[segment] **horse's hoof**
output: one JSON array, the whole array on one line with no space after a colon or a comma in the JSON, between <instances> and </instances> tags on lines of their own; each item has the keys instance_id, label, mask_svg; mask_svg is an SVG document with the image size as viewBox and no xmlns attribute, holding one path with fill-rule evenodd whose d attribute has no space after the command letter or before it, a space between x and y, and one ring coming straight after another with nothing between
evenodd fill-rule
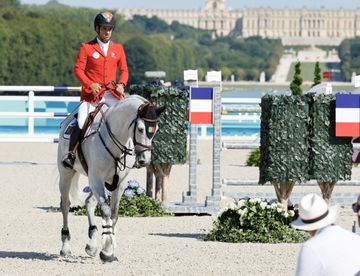
<instances>
[{"instance_id":1,"label":"horse's hoof","mask_svg":"<svg viewBox=\"0 0 360 276\"><path fill-rule=\"evenodd\" d=\"M117 258L112 254L113 255L108 255L104 254L101 250L100 255L100 259L104 262L110 262L117 261Z\"/></svg>"},{"instance_id":2,"label":"horse's hoof","mask_svg":"<svg viewBox=\"0 0 360 276\"><path fill-rule=\"evenodd\" d=\"M70 256L71 255L71 251L60 250L60 256L65 257Z\"/></svg>"},{"instance_id":3,"label":"horse's hoof","mask_svg":"<svg viewBox=\"0 0 360 276\"><path fill-rule=\"evenodd\" d=\"M85 248L85 250L88 255L92 257L95 257L97 252L97 248L91 247L88 243Z\"/></svg>"}]
</instances>

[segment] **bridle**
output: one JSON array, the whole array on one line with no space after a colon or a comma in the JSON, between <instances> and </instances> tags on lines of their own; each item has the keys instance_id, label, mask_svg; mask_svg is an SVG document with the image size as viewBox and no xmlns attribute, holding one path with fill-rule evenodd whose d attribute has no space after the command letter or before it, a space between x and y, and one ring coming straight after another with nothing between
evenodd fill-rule
<instances>
[{"instance_id":1,"label":"bridle","mask_svg":"<svg viewBox=\"0 0 360 276\"><path fill-rule=\"evenodd\" d=\"M159 119L153 119L147 118L140 115L142 114L144 109L153 106L151 103L144 103L139 106L137 114L137 117L130 123L129 128L134 124L133 141L135 149L137 145L145 149L139 152L144 152L152 149L152 145L146 145L141 143L136 140L136 132L138 121L139 118L145 122L145 128L146 134L150 140L151 139L155 133L158 120ZM150 132L149 128L155 128Z\"/></svg>"},{"instance_id":2,"label":"bridle","mask_svg":"<svg viewBox=\"0 0 360 276\"><path fill-rule=\"evenodd\" d=\"M133 156L139 153L142 153L146 151L150 151L153 147L150 145L146 145L141 143L136 140L136 135L137 125L138 119L144 120L145 124L155 124L155 130L158 119L153 119L147 118L141 115L145 107L149 107L154 105L148 103L144 103L139 106L138 110L137 115L134 120L133 119L128 128L130 128L134 123L133 140L134 148L129 148L122 144L116 137L112 132L108 123L105 116L106 112L100 111L102 116L99 127L97 132L102 143L107 151L115 161L115 168L119 168L120 172L128 168L130 169L134 167L128 167L126 164L126 156L131 155ZM104 123L108 134L114 145L118 148L121 153L121 157L117 157L114 155L106 144L104 139L101 134L100 129L102 123ZM137 150L139 145L144 150ZM154 132L150 139L152 138L155 132ZM123 163L121 160L123 157ZM148 135L148 133L145 134Z\"/></svg>"}]
</instances>

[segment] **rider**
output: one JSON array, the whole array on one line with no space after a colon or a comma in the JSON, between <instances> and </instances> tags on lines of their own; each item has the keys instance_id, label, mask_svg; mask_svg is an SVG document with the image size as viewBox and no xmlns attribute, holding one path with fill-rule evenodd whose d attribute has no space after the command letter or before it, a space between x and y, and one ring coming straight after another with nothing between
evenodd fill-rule
<instances>
[{"instance_id":1,"label":"rider","mask_svg":"<svg viewBox=\"0 0 360 276\"><path fill-rule=\"evenodd\" d=\"M65 167L72 168L75 160L75 155L81 130L89 113L93 111L99 102L103 102L109 106L111 106L123 97L124 90L127 84L128 78L128 69L124 50L122 45L110 41L112 33L115 28L115 18L111 12L102 12L95 17L94 26L97 36L95 39L87 43L81 43L74 69L75 76L80 82L82 86L81 93L81 102L78 112L77 124L74 128L71 135L69 145L69 152L62 162ZM120 75L117 83L115 84L117 68Z\"/></svg>"}]
</instances>

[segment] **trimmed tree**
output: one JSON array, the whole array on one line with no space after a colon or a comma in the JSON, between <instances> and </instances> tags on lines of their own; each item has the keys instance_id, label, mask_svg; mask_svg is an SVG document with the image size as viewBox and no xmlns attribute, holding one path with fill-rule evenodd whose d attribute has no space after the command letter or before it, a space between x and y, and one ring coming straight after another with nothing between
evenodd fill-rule
<instances>
[{"instance_id":1,"label":"trimmed tree","mask_svg":"<svg viewBox=\"0 0 360 276\"><path fill-rule=\"evenodd\" d=\"M301 76L301 63L298 61L295 65L295 71L294 75L293 80L290 85L290 89L291 89L293 95L302 95L302 92L301 85L303 81L302 77Z\"/></svg>"},{"instance_id":2,"label":"trimmed tree","mask_svg":"<svg viewBox=\"0 0 360 276\"><path fill-rule=\"evenodd\" d=\"M314 80L313 80L314 82L312 86L312 87L317 85L321 83L321 71L319 62L317 62L315 63L314 74Z\"/></svg>"}]
</instances>

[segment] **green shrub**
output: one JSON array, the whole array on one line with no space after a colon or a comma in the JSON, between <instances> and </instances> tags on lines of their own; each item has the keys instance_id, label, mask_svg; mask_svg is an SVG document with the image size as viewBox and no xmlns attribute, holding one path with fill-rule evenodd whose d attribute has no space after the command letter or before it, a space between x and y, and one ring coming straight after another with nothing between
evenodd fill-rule
<instances>
[{"instance_id":1,"label":"green shrub","mask_svg":"<svg viewBox=\"0 0 360 276\"><path fill-rule=\"evenodd\" d=\"M118 212L119 216L138 217L156 217L168 215L172 215L164 209L160 201L152 198L145 195L145 191L140 187L139 183L135 180L128 180L127 187L124 192L123 196L120 201ZM75 215L87 215L86 207L78 207L73 209ZM96 206L95 213L96 216L101 216L99 205ZM109 205L111 196L109 196L107 202Z\"/></svg>"},{"instance_id":2,"label":"green shrub","mask_svg":"<svg viewBox=\"0 0 360 276\"><path fill-rule=\"evenodd\" d=\"M260 149L256 149L256 150L251 151L250 155L249 155L247 160L246 162L246 166L250 166L259 167L260 165Z\"/></svg>"},{"instance_id":3,"label":"green shrub","mask_svg":"<svg viewBox=\"0 0 360 276\"><path fill-rule=\"evenodd\" d=\"M233 242L240 242L244 243L248 242L257 243L290 243L303 242L308 239L308 235L297 231L289 226L290 222L297 216L294 210L285 211L282 205L276 202L271 203L258 198L255 199L243 199L219 214L210 232L205 236L205 240L210 241Z\"/></svg>"}]
</instances>

